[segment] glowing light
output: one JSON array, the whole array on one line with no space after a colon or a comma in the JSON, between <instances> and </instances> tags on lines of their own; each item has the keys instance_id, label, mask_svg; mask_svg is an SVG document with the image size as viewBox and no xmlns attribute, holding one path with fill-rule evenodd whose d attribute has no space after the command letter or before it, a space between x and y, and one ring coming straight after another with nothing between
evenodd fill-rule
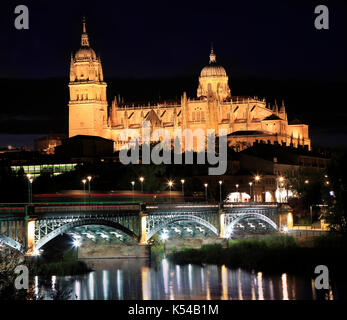
<instances>
[{"instance_id":1,"label":"glowing light","mask_svg":"<svg viewBox=\"0 0 347 320\"><path fill-rule=\"evenodd\" d=\"M168 183L169 187L172 187L173 183L174 182L170 180Z\"/></svg>"},{"instance_id":2,"label":"glowing light","mask_svg":"<svg viewBox=\"0 0 347 320\"><path fill-rule=\"evenodd\" d=\"M249 182L249 185L252 186L254 184L251 182Z\"/></svg>"},{"instance_id":3,"label":"glowing light","mask_svg":"<svg viewBox=\"0 0 347 320\"><path fill-rule=\"evenodd\" d=\"M206 183L204 185L206 189L208 186L208 184Z\"/></svg>"},{"instance_id":4,"label":"glowing light","mask_svg":"<svg viewBox=\"0 0 347 320\"><path fill-rule=\"evenodd\" d=\"M262 273L260 272L259 271L257 275L258 281L258 300L264 300L263 288L263 284Z\"/></svg>"},{"instance_id":5,"label":"glowing light","mask_svg":"<svg viewBox=\"0 0 347 320\"><path fill-rule=\"evenodd\" d=\"M144 177L140 177L139 179L141 183L144 181Z\"/></svg>"},{"instance_id":6,"label":"glowing light","mask_svg":"<svg viewBox=\"0 0 347 320\"><path fill-rule=\"evenodd\" d=\"M143 300L149 300L150 298L150 289L149 276L149 272L148 267L142 267L141 270L142 289L142 294Z\"/></svg>"},{"instance_id":7,"label":"glowing light","mask_svg":"<svg viewBox=\"0 0 347 320\"><path fill-rule=\"evenodd\" d=\"M86 181L86 179L82 179L82 183L85 184L86 184L87 179Z\"/></svg>"},{"instance_id":8,"label":"glowing light","mask_svg":"<svg viewBox=\"0 0 347 320\"><path fill-rule=\"evenodd\" d=\"M181 183L184 184L185 182L185 180L183 179L181 179Z\"/></svg>"},{"instance_id":9,"label":"glowing light","mask_svg":"<svg viewBox=\"0 0 347 320\"><path fill-rule=\"evenodd\" d=\"M256 181L259 181L260 180L260 176L258 175L256 175L255 178Z\"/></svg>"},{"instance_id":10,"label":"glowing light","mask_svg":"<svg viewBox=\"0 0 347 320\"><path fill-rule=\"evenodd\" d=\"M284 181L284 177L280 176L279 179L280 182L283 182Z\"/></svg>"},{"instance_id":11,"label":"glowing light","mask_svg":"<svg viewBox=\"0 0 347 320\"><path fill-rule=\"evenodd\" d=\"M40 250L36 249L34 249L33 254L35 256L40 256L41 253Z\"/></svg>"},{"instance_id":12,"label":"glowing light","mask_svg":"<svg viewBox=\"0 0 347 320\"><path fill-rule=\"evenodd\" d=\"M239 186L239 184L236 184L236 188L240 187Z\"/></svg>"},{"instance_id":13,"label":"glowing light","mask_svg":"<svg viewBox=\"0 0 347 320\"><path fill-rule=\"evenodd\" d=\"M220 179L219 184L222 185L223 181L221 180Z\"/></svg>"},{"instance_id":14,"label":"glowing light","mask_svg":"<svg viewBox=\"0 0 347 320\"><path fill-rule=\"evenodd\" d=\"M282 298L283 300L287 300L289 299L288 294L287 278L287 274L285 273L283 273L281 277L282 283Z\"/></svg>"},{"instance_id":15,"label":"glowing light","mask_svg":"<svg viewBox=\"0 0 347 320\"><path fill-rule=\"evenodd\" d=\"M284 226L282 230L284 231L282 232L286 232L284 233L288 232L288 227L286 226Z\"/></svg>"},{"instance_id":16,"label":"glowing light","mask_svg":"<svg viewBox=\"0 0 347 320\"><path fill-rule=\"evenodd\" d=\"M135 181L131 181L132 186L134 186L135 185Z\"/></svg>"},{"instance_id":17,"label":"glowing light","mask_svg":"<svg viewBox=\"0 0 347 320\"><path fill-rule=\"evenodd\" d=\"M81 245L81 244L80 240L76 239L74 239L73 242L73 246L76 247L80 247Z\"/></svg>"},{"instance_id":18,"label":"glowing light","mask_svg":"<svg viewBox=\"0 0 347 320\"><path fill-rule=\"evenodd\" d=\"M329 185L331 183L328 181L326 181L326 185Z\"/></svg>"},{"instance_id":19,"label":"glowing light","mask_svg":"<svg viewBox=\"0 0 347 320\"><path fill-rule=\"evenodd\" d=\"M89 182L91 181L92 177L90 176L87 177L87 178Z\"/></svg>"},{"instance_id":20,"label":"glowing light","mask_svg":"<svg viewBox=\"0 0 347 320\"><path fill-rule=\"evenodd\" d=\"M221 274L222 282L221 280L222 288L222 294L221 299L224 300L228 300L228 271L225 265L222 265L221 270Z\"/></svg>"},{"instance_id":21,"label":"glowing light","mask_svg":"<svg viewBox=\"0 0 347 320\"><path fill-rule=\"evenodd\" d=\"M166 241L169 237L168 233L162 233L160 236L161 240Z\"/></svg>"},{"instance_id":22,"label":"glowing light","mask_svg":"<svg viewBox=\"0 0 347 320\"><path fill-rule=\"evenodd\" d=\"M309 180L305 180L305 184L308 184L309 182Z\"/></svg>"}]
</instances>

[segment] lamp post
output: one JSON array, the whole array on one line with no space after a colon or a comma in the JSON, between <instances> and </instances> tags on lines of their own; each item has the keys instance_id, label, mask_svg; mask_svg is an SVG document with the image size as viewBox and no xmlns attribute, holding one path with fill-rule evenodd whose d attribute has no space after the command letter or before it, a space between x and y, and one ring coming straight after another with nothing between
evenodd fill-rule
<instances>
[{"instance_id":1,"label":"lamp post","mask_svg":"<svg viewBox=\"0 0 347 320\"><path fill-rule=\"evenodd\" d=\"M222 183L223 183L221 179L219 182L219 187L220 201L220 205L222 202Z\"/></svg>"},{"instance_id":2,"label":"lamp post","mask_svg":"<svg viewBox=\"0 0 347 320\"><path fill-rule=\"evenodd\" d=\"M184 186L185 180L183 179L181 179L182 189L182 194L184 198Z\"/></svg>"},{"instance_id":3,"label":"lamp post","mask_svg":"<svg viewBox=\"0 0 347 320\"><path fill-rule=\"evenodd\" d=\"M83 192L84 190L83 195L84 202L85 204L85 199L86 201L85 196L85 185L87 180L86 179L82 179L83 187Z\"/></svg>"},{"instance_id":4,"label":"lamp post","mask_svg":"<svg viewBox=\"0 0 347 320\"><path fill-rule=\"evenodd\" d=\"M204 184L205 190L205 200L207 203L207 190L208 184L206 183Z\"/></svg>"},{"instance_id":5,"label":"lamp post","mask_svg":"<svg viewBox=\"0 0 347 320\"><path fill-rule=\"evenodd\" d=\"M234 185L236 186L237 196L237 202L239 202L240 198L239 191L238 190L239 184Z\"/></svg>"},{"instance_id":6,"label":"lamp post","mask_svg":"<svg viewBox=\"0 0 347 320\"><path fill-rule=\"evenodd\" d=\"M28 202L31 203L32 203L32 185L33 179L31 175L32 174L27 174L28 184Z\"/></svg>"},{"instance_id":7,"label":"lamp post","mask_svg":"<svg viewBox=\"0 0 347 320\"><path fill-rule=\"evenodd\" d=\"M88 183L88 192L89 202L89 204L91 199L89 198L91 197L90 192L90 182L92 178L93 177L89 176L87 177Z\"/></svg>"},{"instance_id":8,"label":"lamp post","mask_svg":"<svg viewBox=\"0 0 347 320\"><path fill-rule=\"evenodd\" d=\"M253 183L251 182L249 182L250 192L250 196L251 202L253 198L252 193L252 187Z\"/></svg>"},{"instance_id":9,"label":"lamp post","mask_svg":"<svg viewBox=\"0 0 347 320\"><path fill-rule=\"evenodd\" d=\"M170 180L168 183L169 188L169 192L170 202L171 204L171 189L173 185L173 182Z\"/></svg>"},{"instance_id":10,"label":"lamp post","mask_svg":"<svg viewBox=\"0 0 347 320\"><path fill-rule=\"evenodd\" d=\"M135 181L131 181L132 189L132 198L134 202L134 189Z\"/></svg>"},{"instance_id":11,"label":"lamp post","mask_svg":"<svg viewBox=\"0 0 347 320\"><path fill-rule=\"evenodd\" d=\"M143 194L143 187L144 177L141 176L139 179L141 183L141 191Z\"/></svg>"},{"instance_id":12,"label":"lamp post","mask_svg":"<svg viewBox=\"0 0 347 320\"><path fill-rule=\"evenodd\" d=\"M258 181L258 184L260 180L260 176L258 175L256 175L254 179L255 179L255 186Z\"/></svg>"}]
</instances>

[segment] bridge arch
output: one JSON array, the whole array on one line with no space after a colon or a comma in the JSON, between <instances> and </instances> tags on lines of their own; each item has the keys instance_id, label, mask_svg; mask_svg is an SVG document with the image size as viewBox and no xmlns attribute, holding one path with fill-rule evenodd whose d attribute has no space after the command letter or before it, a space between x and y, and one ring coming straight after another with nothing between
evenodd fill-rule
<instances>
[{"instance_id":1,"label":"bridge arch","mask_svg":"<svg viewBox=\"0 0 347 320\"><path fill-rule=\"evenodd\" d=\"M149 241L153 236L155 234L170 224L177 222L184 221L196 222L197 223L205 227L211 231L218 236L219 234L217 228L207 221L199 217L190 215L180 215L170 218L166 219L165 221L157 225L148 232L146 236L146 241Z\"/></svg>"},{"instance_id":2,"label":"bridge arch","mask_svg":"<svg viewBox=\"0 0 347 320\"><path fill-rule=\"evenodd\" d=\"M226 238L229 238L232 232L232 230L235 224L239 223L241 220L249 218L253 218L264 221L265 222L272 226L275 230L278 230L278 226L277 225L273 220L266 216L262 214L253 212L254 213L250 212L250 213L243 214L235 219L229 224L226 226L226 230L225 235L226 233Z\"/></svg>"},{"instance_id":3,"label":"bridge arch","mask_svg":"<svg viewBox=\"0 0 347 320\"><path fill-rule=\"evenodd\" d=\"M133 232L127 228L116 222L110 220L102 219L84 219L82 220L78 220L65 224L54 230L40 239L36 244L35 249L38 250L47 243L59 235L64 233L69 230L76 227L92 225L97 225L108 226L118 230L124 233L129 236L137 242L139 240L137 235Z\"/></svg>"},{"instance_id":4,"label":"bridge arch","mask_svg":"<svg viewBox=\"0 0 347 320\"><path fill-rule=\"evenodd\" d=\"M17 250L22 253L24 253L25 249L24 251L23 245L11 238L5 235L1 234L0 235L0 242L4 244L13 249Z\"/></svg>"}]
</instances>

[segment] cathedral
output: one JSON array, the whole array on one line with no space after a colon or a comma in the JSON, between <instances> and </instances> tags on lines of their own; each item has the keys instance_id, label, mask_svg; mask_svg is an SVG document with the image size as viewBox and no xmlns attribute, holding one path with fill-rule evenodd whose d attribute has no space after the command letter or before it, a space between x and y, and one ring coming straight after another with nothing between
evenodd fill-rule
<instances>
[{"instance_id":1,"label":"cathedral","mask_svg":"<svg viewBox=\"0 0 347 320\"><path fill-rule=\"evenodd\" d=\"M91 47L84 20L83 26L80 49L71 56L69 89L70 93L69 110L69 137L80 135L98 136L114 141L114 151L119 150L125 143L118 138L124 129L138 129L140 138L143 121L148 121L152 131L159 128L169 131L173 141L175 129L189 129L193 130L198 129L214 129L217 135L220 129L226 130L228 145L237 151L241 151L257 142L286 145L295 147L304 146L311 150L308 126L296 120L289 124L284 103L271 106L263 98L232 96L228 82L228 77L225 69L217 63L216 56L212 48L209 57L209 63L201 70L196 98L189 98L184 91L179 101L144 105L126 104L119 98L115 97L110 107L108 106L106 91L107 84L104 80L101 59Z\"/></svg>"}]
</instances>

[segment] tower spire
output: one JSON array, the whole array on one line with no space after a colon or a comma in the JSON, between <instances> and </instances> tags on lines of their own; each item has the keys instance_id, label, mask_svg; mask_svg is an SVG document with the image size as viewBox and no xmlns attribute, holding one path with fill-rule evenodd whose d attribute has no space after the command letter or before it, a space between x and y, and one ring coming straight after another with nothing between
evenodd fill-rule
<instances>
[{"instance_id":1,"label":"tower spire","mask_svg":"<svg viewBox=\"0 0 347 320\"><path fill-rule=\"evenodd\" d=\"M83 25L83 33L86 33L86 20L84 16L82 21Z\"/></svg>"},{"instance_id":2,"label":"tower spire","mask_svg":"<svg viewBox=\"0 0 347 320\"><path fill-rule=\"evenodd\" d=\"M213 42L211 42L211 51L209 56L210 60L209 62L210 64L212 63L216 63L216 55L214 53L213 46Z\"/></svg>"},{"instance_id":3,"label":"tower spire","mask_svg":"<svg viewBox=\"0 0 347 320\"><path fill-rule=\"evenodd\" d=\"M82 22L83 25L81 39L81 46L85 46L89 47L89 40L88 35L86 31L86 20L84 16Z\"/></svg>"}]
</instances>

